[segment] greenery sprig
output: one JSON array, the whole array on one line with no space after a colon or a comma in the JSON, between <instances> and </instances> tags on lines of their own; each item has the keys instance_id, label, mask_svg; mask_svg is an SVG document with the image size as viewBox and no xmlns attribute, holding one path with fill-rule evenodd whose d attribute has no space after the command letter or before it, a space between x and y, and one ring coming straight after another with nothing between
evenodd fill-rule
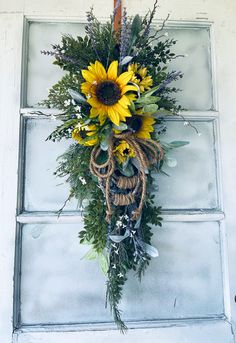
<instances>
[{"instance_id":1,"label":"greenery sprig","mask_svg":"<svg viewBox=\"0 0 236 343\"><path fill-rule=\"evenodd\" d=\"M60 44L52 45L52 51L41 51L45 55L55 56L54 64L64 70L65 74L49 91L48 98L41 103L43 106L60 109L61 113L58 118L61 122L49 136L49 140L71 139L75 141L64 154L58 158L58 165L55 175L63 177L70 186L70 193L61 211L73 196L78 200L83 213L84 226L79 234L80 242L91 246L85 258L92 259L97 258L101 268L107 279L106 303L110 308L118 328L124 333L127 328L122 318L119 306L123 290L129 271L133 271L140 281L152 257L158 257L158 251L152 244L153 227L162 227L161 207L156 206L152 192L154 172L160 172L165 161L165 156L169 150L186 144L186 142L172 142L168 144L162 144L161 139L168 126L164 116L178 114L181 108L173 96L179 90L169 85L183 76L180 71L168 71L167 64L177 56L171 51L177 40L166 38L161 32L168 17L161 27L153 32L151 25L157 8L157 0L153 8L143 19L138 15L129 18L124 8L120 30L114 30L114 12L107 23L101 24L94 14L92 9L87 12L87 20L84 37L75 37L64 35Z\"/></svg>"}]
</instances>

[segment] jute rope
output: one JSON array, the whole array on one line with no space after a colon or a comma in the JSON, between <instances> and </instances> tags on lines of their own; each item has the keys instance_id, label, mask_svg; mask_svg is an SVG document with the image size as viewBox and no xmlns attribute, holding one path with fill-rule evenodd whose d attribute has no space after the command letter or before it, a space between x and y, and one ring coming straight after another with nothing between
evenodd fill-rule
<instances>
[{"instance_id":1,"label":"jute rope","mask_svg":"<svg viewBox=\"0 0 236 343\"><path fill-rule=\"evenodd\" d=\"M129 132L127 133L119 134L111 136L110 138L108 150L108 157L106 162L98 165L97 160L102 150L99 146L94 147L91 154L90 165L90 169L91 173L98 177L100 181L105 180L105 194L107 209L106 221L110 222L112 214L112 204L116 206L125 206L134 203L137 197L140 198L137 209L132 214L132 220L137 220L141 214L146 194L146 170L152 165L163 159L163 150L158 142L150 139L146 139L138 138ZM113 152L113 148L115 140L125 140L133 150L140 166L138 174L131 177L120 176L118 177L114 174L115 168L115 164ZM130 190L126 194L116 193L111 196L110 191L111 178L114 181L119 189L125 189Z\"/></svg>"},{"instance_id":2,"label":"jute rope","mask_svg":"<svg viewBox=\"0 0 236 343\"><path fill-rule=\"evenodd\" d=\"M102 150L101 150L100 146L95 146L92 151L90 161L90 170L93 175L97 176L100 181L105 180L105 195L107 208L106 215L106 219L109 223L112 215L112 211L110 197L110 184L111 176L114 174L115 166L114 158L113 153L113 137L111 137L109 142L108 151L108 158L106 162L102 164L98 164L96 161Z\"/></svg>"},{"instance_id":3,"label":"jute rope","mask_svg":"<svg viewBox=\"0 0 236 343\"><path fill-rule=\"evenodd\" d=\"M131 177L120 176L117 178L116 183L118 187L118 188L123 189L131 189L135 188L136 185L139 179L138 175L135 175Z\"/></svg>"}]
</instances>

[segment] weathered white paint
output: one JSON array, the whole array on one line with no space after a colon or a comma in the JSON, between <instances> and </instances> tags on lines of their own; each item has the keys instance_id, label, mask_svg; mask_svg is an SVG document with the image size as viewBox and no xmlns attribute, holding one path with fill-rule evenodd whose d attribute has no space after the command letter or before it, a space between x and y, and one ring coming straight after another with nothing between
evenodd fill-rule
<instances>
[{"instance_id":1,"label":"weathered white paint","mask_svg":"<svg viewBox=\"0 0 236 343\"><path fill-rule=\"evenodd\" d=\"M64 212L58 217L57 213L42 212L38 213L23 213L17 216L17 221L22 224L43 223L80 223L81 219L81 214L78 210L78 213L70 212ZM181 211L176 212L172 211L167 211L161 214L164 222L198 222L202 221L205 222L220 221L224 219L224 213L220 211L212 212L192 212L186 213L186 211L181 212Z\"/></svg>"},{"instance_id":2,"label":"weathered white paint","mask_svg":"<svg viewBox=\"0 0 236 343\"><path fill-rule=\"evenodd\" d=\"M66 343L64 342L76 343L80 342L87 343L106 343L115 342L130 343L145 342L149 343L153 342L170 343L176 342L180 343L234 343L233 337L231 333L230 323L222 321L197 322L193 323L189 322L189 323L166 325L162 325L162 328L148 329L140 329L130 330L126 335L122 336L116 331L108 331L104 332L98 331L96 333L92 331L86 331L79 334L76 332L65 332L63 335L58 332L31 332L20 334L17 343Z\"/></svg>"},{"instance_id":3,"label":"weathered white paint","mask_svg":"<svg viewBox=\"0 0 236 343\"><path fill-rule=\"evenodd\" d=\"M20 79L22 30L23 16L20 14L2 14L0 17L0 76L0 120L1 124L0 145L0 213L0 228L0 273L1 277L0 288L0 340L7 343L11 342L12 328L13 292L14 251L15 239L15 225L16 203L18 151L19 116L20 96Z\"/></svg>"},{"instance_id":4,"label":"weathered white paint","mask_svg":"<svg viewBox=\"0 0 236 343\"><path fill-rule=\"evenodd\" d=\"M0 171L1 187L0 199L1 205L0 270L5 279L0 284L0 295L1 299L0 314L0 339L5 343L10 343L11 338L13 257L14 249L14 218L16 203L16 182L17 156L19 96L20 67L22 23L22 13L32 18L50 18L69 19L84 18L84 12L94 1L62 0L49 0L45 1L29 0L7 1L0 0L1 23L0 44L1 58L1 83L0 102L1 126L5 130L1 130L0 145L1 149L0 160L1 167ZM233 191L236 187L236 176L235 172L236 156L233 151L235 142L235 136L236 120L234 115L236 111L235 94L235 82L236 78L234 42L236 38L236 26L235 19L236 3L232 0L199 0L167 0L160 0L159 18L164 18L170 11L172 20L185 20L210 21L214 22L216 72L218 89L218 98L216 109L220 111L222 163L223 198L226 217L225 226L227 231L229 252L230 297L233 325L236 326L236 307L234 301L234 296L236 292L236 272L235 267L236 251L235 247L236 237L235 225L236 219L235 209L236 201ZM104 342L112 340L117 343L121 339L125 342L140 341L147 342L155 340L163 343L176 342L186 342L229 343L233 342L230 324L219 321L214 323L202 322L182 327L168 327L158 329L132 330L128 335L121 338L117 332L70 332L66 333L44 332L35 332L19 334L19 343L30 343L79 342ZM135 13L139 11L144 13L153 1L129 0L127 6L129 11ZM95 2L95 10L98 16L105 17L109 15L112 10L113 1L101 1Z\"/></svg>"}]
</instances>

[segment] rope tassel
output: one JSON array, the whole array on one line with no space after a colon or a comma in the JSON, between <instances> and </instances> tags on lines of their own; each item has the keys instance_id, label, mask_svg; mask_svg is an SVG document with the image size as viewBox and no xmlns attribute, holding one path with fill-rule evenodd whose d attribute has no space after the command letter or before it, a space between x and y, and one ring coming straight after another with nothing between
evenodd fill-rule
<instances>
[{"instance_id":1,"label":"rope tassel","mask_svg":"<svg viewBox=\"0 0 236 343\"><path fill-rule=\"evenodd\" d=\"M136 220L140 217L144 203L146 194L146 186L147 182L146 177L146 170L150 167L163 159L163 150L159 143L151 139L142 139L135 136L130 132L111 136L108 149L108 158L106 162L101 164L96 163L102 150L99 146L95 146L92 151L90 162L90 172L98 178L101 185L103 185L105 195L107 210L106 221L110 223L112 215L112 206L126 206L134 203L138 203L137 208L132 213L132 220ZM114 144L117 140L125 140L133 150L140 166L140 167L136 174L131 177L119 176L115 174L115 162L113 150ZM112 194L111 191L111 183L115 184L119 191Z\"/></svg>"}]
</instances>

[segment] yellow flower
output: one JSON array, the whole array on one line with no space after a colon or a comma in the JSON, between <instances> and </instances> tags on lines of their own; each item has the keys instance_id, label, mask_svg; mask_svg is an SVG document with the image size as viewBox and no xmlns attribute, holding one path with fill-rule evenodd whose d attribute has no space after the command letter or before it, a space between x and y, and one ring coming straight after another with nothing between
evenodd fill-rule
<instances>
[{"instance_id":1,"label":"yellow flower","mask_svg":"<svg viewBox=\"0 0 236 343\"><path fill-rule=\"evenodd\" d=\"M141 94L142 93L146 90L149 90L153 84L153 81L151 76L149 75L147 75L147 68L145 67L139 67L141 66L137 63L133 63L128 66L128 71L133 71L133 73L134 73L132 78L131 81L139 86L140 90Z\"/></svg>"},{"instance_id":2,"label":"yellow flower","mask_svg":"<svg viewBox=\"0 0 236 343\"><path fill-rule=\"evenodd\" d=\"M93 146L97 144L98 142L98 138L96 134L97 132L97 126L95 125L86 125L82 126L80 125L76 127L75 127L73 131L72 132L72 138L76 140L79 144L87 146Z\"/></svg>"},{"instance_id":3,"label":"yellow flower","mask_svg":"<svg viewBox=\"0 0 236 343\"><path fill-rule=\"evenodd\" d=\"M82 70L82 74L86 82L82 83L81 88L82 92L87 96L87 101L92 107L90 113L91 118L99 117L100 124L103 124L108 116L115 125L119 126L120 121L126 121L126 117L132 116L128 107L133 99L133 93L130 99L128 92L133 91L137 92L137 88L133 85L127 85L133 76L133 71L128 71L123 73L118 76L118 61L113 61L106 72L105 68L98 60L94 64L92 63L88 66L88 70Z\"/></svg>"},{"instance_id":4,"label":"yellow flower","mask_svg":"<svg viewBox=\"0 0 236 343\"><path fill-rule=\"evenodd\" d=\"M150 133L154 131L153 125L155 124L155 120L154 118L140 115L135 115L131 117L133 118L128 118L127 123L128 127L133 133L136 137L146 139L150 139L151 137Z\"/></svg>"},{"instance_id":5,"label":"yellow flower","mask_svg":"<svg viewBox=\"0 0 236 343\"><path fill-rule=\"evenodd\" d=\"M125 140L121 140L118 146L113 150L114 154L116 157L119 163L122 164L126 161L128 157L135 157L135 153L133 149L130 146Z\"/></svg>"}]
</instances>

